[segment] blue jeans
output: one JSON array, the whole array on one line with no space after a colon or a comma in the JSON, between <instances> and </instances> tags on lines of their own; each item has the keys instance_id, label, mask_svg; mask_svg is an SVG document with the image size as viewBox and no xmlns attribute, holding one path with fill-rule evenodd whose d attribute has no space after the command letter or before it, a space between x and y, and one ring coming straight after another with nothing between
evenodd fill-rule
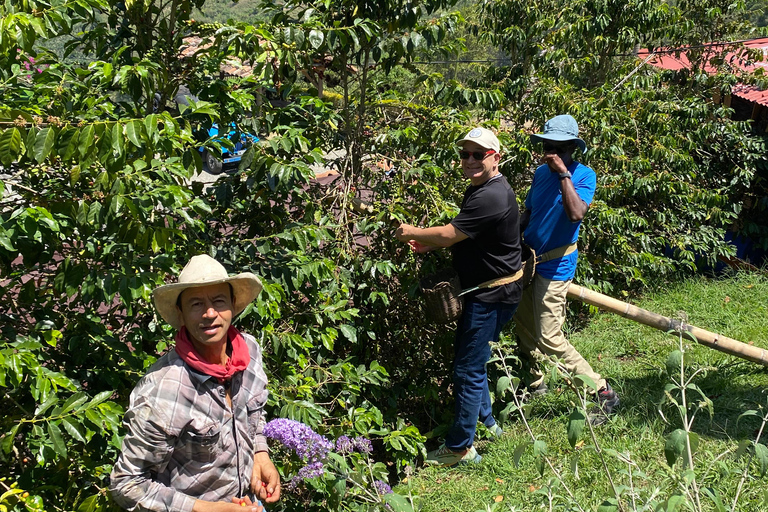
<instances>
[{"instance_id":1,"label":"blue jeans","mask_svg":"<svg viewBox=\"0 0 768 512\"><path fill-rule=\"evenodd\" d=\"M486 303L470 299L465 301L463 313L458 323L455 342L455 355L453 380L455 401L455 413L454 422L445 439L445 446L455 451L460 451L472 446L478 420L488 427L492 427L495 423L492 413L486 368L487 363L491 355L489 341L497 342L502 328L512 317L518 304L494 303Z\"/></svg>"}]
</instances>

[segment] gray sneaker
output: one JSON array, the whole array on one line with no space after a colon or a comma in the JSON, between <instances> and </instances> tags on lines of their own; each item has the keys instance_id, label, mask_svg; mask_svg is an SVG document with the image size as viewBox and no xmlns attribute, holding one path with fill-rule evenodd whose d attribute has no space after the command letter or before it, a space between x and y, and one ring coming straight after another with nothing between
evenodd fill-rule
<instances>
[{"instance_id":1,"label":"gray sneaker","mask_svg":"<svg viewBox=\"0 0 768 512\"><path fill-rule=\"evenodd\" d=\"M498 423L495 423L494 425L490 427L486 427L488 431L491 436L492 440L497 440L501 438L503 436L504 432L503 430Z\"/></svg>"},{"instance_id":2,"label":"gray sneaker","mask_svg":"<svg viewBox=\"0 0 768 512\"><path fill-rule=\"evenodd\" d=\"M451 467L471 463L479 463L482 459L473 446L461 451L454 451L446 447L444 442L438 449L428 452L425 464L430 465L434 465L444 467Z\"/></svg>"}]
</instances>

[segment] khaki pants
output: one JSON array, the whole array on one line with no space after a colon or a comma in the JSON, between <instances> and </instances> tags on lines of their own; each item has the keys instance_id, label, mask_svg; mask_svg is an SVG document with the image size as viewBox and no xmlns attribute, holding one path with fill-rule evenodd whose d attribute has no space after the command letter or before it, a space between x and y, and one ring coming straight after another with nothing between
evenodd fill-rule
<instances>
[{"instance_id":1,"label":"khaki pants","mask_svg":"<svg viewBox=\"0 0 768 512\"><path fill-rule=\"evenodd\" d=\"M566 370L573 375L583 374L594 380L599 390L606 386L606 382L577 351L562 333L562 326L565 320L566 304L566 296L570 281L555 281L536 275L533 281L524 291L514 318L522 352L530 358L535 365L540 365L542 361L546 361L546 356L555 356ZM537 388L543 381L544 375L539 367L533 367L531 372L535 380L530 384L530 388Z\"/></svg>"}]
</instances>

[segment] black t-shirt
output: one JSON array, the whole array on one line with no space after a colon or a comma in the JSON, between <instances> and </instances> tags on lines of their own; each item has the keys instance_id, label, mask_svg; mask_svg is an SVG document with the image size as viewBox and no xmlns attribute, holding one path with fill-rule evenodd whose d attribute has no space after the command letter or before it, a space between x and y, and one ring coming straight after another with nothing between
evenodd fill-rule
<instances>
[{"instance_id":1,"label":"black t-shirt","mask_svg":"<svg viewBox=\"0 0 768 512\"><path fill-rule=\"evenodd\" d=\"M466 234L468 238L452 246L453 265L459 276L463 289L471 288L489 280L513 274L521 268L521 252L519 228L519 211L516 196L504 176L497 175L481 185L469 187L464 195L460 212L451 222L455 228ZM507 285L475 291L464 296L486 302L518 303L521 296L521 280Z\"/></svg>"}]
</instances>

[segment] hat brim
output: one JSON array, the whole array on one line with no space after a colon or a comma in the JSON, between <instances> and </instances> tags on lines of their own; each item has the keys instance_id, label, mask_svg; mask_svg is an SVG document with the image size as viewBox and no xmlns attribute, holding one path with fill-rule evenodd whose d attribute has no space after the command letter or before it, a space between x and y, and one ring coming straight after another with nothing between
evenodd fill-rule
<instances>
[{"instance_id":1,"label":"hat brim","mask_svg":"<svg viewBox=\"0 0 768 512\"><path fill-rule=\"evenodd\" d=\"M535 143L538 142L542 142L546 140L550 141L561 142L572 141L581 149L582 153L586 153L587 149L585 141L580 138L575 138L566 134L560 134L553 133L549 134L534 134L530 135L531 141Z\"/></svg>"},{"instance_id":2,"label":"hat brim","mask_svg":"<svg viewBox=\"0 0 768 512\"><path fill-rule=\"evenodd\" d=\"M158 287L153 292L153 299L157 310L161 317L173 327L178 330L182 324L176 305L179 296L185 289L228 283L232 286L234 298L233 309L233 315L237 316L244 310L246 306L256 299L263 287L257 276L249 272L245 272L237 275L211 281L179 283L174 283Z\"/></svg>"},{"instance_id":3,"label":"hat brim","mask_svg":"<svg viewBox=\"0 0 768 512\"><path fill-rule=\"evenodd\" d=\"M464 143L469 142L473 142L484 148L488 150L493 150L499 152L502 150L500 144L498 149L493 147L484 145L475 139L463 138L456 141L455 145L463 149Z\"/></svg>"}]
</instances>

